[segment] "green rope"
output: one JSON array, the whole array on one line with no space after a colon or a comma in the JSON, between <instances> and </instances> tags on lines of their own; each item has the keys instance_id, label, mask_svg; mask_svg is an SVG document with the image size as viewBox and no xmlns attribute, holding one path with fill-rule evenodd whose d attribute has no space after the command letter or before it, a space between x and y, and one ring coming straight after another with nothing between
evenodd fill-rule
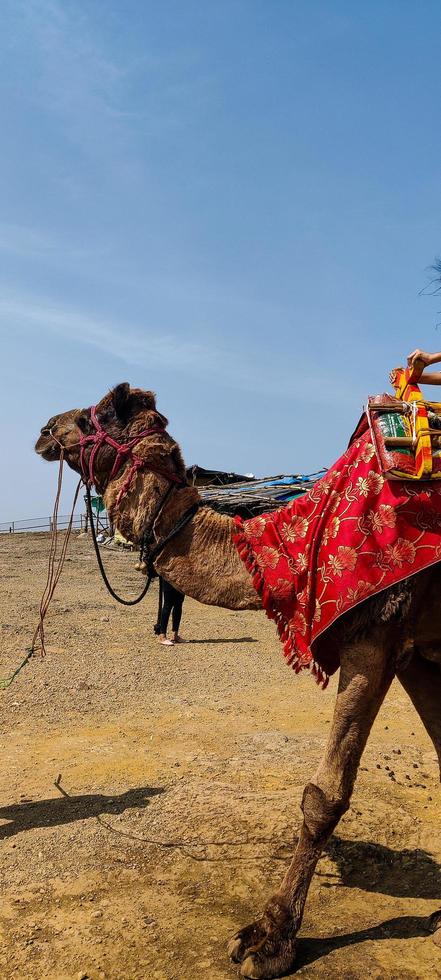
<instances>
[{"instance_id":1,"label":"green rope","mask_svg":"<svg viewBox=\"0 0 441 980\"><path fill-rule=\"evenodd\" d=\"M8 688L12 683L16 677L20 672L26 665L34 654L33 648L30 648L25 658L12 674L9 678L0 679L0 690L4 690Z\"/></svg>"}]
</instances>

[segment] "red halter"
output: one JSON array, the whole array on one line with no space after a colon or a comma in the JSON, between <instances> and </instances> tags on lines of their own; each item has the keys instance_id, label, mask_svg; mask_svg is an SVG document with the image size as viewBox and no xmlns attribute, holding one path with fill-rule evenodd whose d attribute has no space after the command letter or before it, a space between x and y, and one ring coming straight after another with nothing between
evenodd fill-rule
<instances>
[{"instance_id":1,"label":"red halter","mask_svg":"<svg viewBox=\"0 0 441 980\"><path fill-rule=\"evenodd\" d=\"M102 445L107 444L117 451L110 475L109 482L116 476L125 458L130 458L131 464L127 476L117 496L117 504L127 492L137 471L148 466L147 461L134 454L133 447L148 436L157 433L165 433L164 426L154 426L139 433L127 442L122 444L113 439L102 427L96 415L96 407L92 406L90 410L90 417L96 431L89 435L81 435L79 443L80 447L80 466L83 478L87 485L95 484L94 465L98 450ZM180 477L158 467L149 466L150 471L167 479L177 484L181 483ZM88 461L85 458L85 450L87 445L93 445Z\"/></svg>"}]
</instances>

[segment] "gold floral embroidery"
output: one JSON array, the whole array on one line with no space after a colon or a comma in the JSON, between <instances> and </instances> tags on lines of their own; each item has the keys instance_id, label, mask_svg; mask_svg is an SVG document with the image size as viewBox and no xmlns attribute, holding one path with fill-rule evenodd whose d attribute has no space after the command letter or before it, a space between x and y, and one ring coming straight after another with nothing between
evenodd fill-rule
<instances>
[{"instance_id":1,"label":"gold floral embroidery","mask_svg":"<svg viewBox=\"0 0 441 980\"><path fill-rule=\"evenodd\" d=\"M327 545L330 539L334 539L337 537L340 527L340 518L335 514L329 521L324 531L323 536L323 544Z\"/></svg>"},{"instance_id":2,"label":"gold floral embroidery","mask_svg":"<svg viewBox=\"0 0 441 980\"><path fill-rule=\"evenodd\" d=\"M368 596L372 590L372 586L368 581L360 580L355 588L349 588L347 594L347 598L351 604L359 601L364 598Z\"/></svg>"},{"instance_id":3,"label":"gold floral embroidery","mask_svg":"<svg viewBox=\"0 0 441 980\"><path fill-rule=\"evenodd\" d=\"M266 528L266 521L262 516L257 516L250 519L244 523L244 532L247 538L251 539L254 538L261 538Z\"/></svg>"},{"instance_id":4,"label":"gold floral embroidery","mask_svg":"<svg viewBox=\"0 0 441 980\"><path fill-rule=\"evenodd\" d=\"M308 559L306 553L299 553L296 558L294 563L295 565L295 570L298 572L305 571L308 566Z\"/></svg>"},{"instance_id":5,"label":"gold floral embroidery","mask_svg":"<svg viewBox=\"0 0 441 980\"><path fill-rule=\"evenodd\" d=\"M274 593L279 599L284 600L294 598L295 594L295 583L293 579L288 580L288 579L279 578L276 582L272 589ZM299 596L297 596L297 601L299 601Z\"/></svg>"},{"instance_id":6,"label":"gold floral embroidery","mask_svg":"<svg viewBox=\"0 0 441 980\"><path fill-rule=\"evenodd\" d=\"M330 496L329 503L331 513L335 512L339 508L342 498L342 494L337 491L333 490Z\"/></svg>"},{"instance_id":7,"label":"gold floral embroidery","mask_svg":"<svg viewBox=\"0 0 441 980\"><path fill-rule=\"evenodd\" d=\"M314 622L320 622L321 618L322 611L321 608L321 604L318 599L317 601L316 599L315 608L315 609L313 618Z\"/></svg>"},{"instance_id":8,"label":"gold floral embroidery","mask_svg":"<svg viewBox=\"0 0 441 980\"><path fill-rule=\"evenodd\" d=\"M370 493L380 494L380 493L384 483L384 479L382 475L370 470L366 477L358 477L356 486L361 496L368 497Z\"/></svg>"},{"instance_id":9,"label":"gold floral embroidery","mask_svg":"<svg viewBox=\"0 0 441 980\"><path fill-rule=\"evenodd\" d=\"M362 448L359 456L357 460L368 464L375 455L375 449L372 443L367 442Z\"/></svg>"},{"instance_id":10,"label":"gold floral embroidery","mask_svg":"<svg viewBox=\"0 0 441 980\"><path fill-rule=\"evenodd\" d=\"M289 624L290 628L293 632L299 632L303 635L305 635L307 625L305 617L302 612L296 611L291 619Z\"/></svg>"},{"instance_id":11,"label":"gold floral embroidery","mask_svg":"<svg viewBox=\"0 0 441 980\"><path fill-rule=\"evenodd\" d=\"M340 545L337 551L337 555L329 555L329 566L330 568L336 576L341 577L344 571L353 571L357 561L357 553L353 548L346 546Z\"/></svg>"},{"instance_id":12,"label":"gold floral embroidery","mask_svg":"<svg viewBox=\"0 0 441 980\"><path fill-rule=\"evenodd\" d=\"M387 546L384 552L385 559L389 563L400 567L404 564L413 564L415 560L416 550L413 543L401 537L393 544Z\"/></svg>"},{"instance_id":13,"label":"gold floral embroidery","mask_svg":"<svg viewBox=\"0 0 441 980\"><path fill-rule=\"evenodd\" d=\"M300 516L294 516L290 522L283 523L281 531L283 537L290 542L294 542L298 538L305 538L309 527L309 523L307 519Z\"/></svg>"},{"instance_id":14,"label":"gold floral embroidery","mask_svg":"<svg viewBox=\"0 0 441 980\"><path fill-rule=\"evenodd\" d=\"M273 569L276 567L280 560L280 556L278 552L273 547L265 546L257 556L257 563L263 568L267 567Z\"/></svg>"},{"instance_id":15,"label":"gold floral embroidery","mask_svg":"<svg viewBox=\"0 0 441 980\"><path fill-rule=\"evenodd\" d=\"M380 504L377 511L372 510L368 511L365 520L368 529L381 534L384 528L392 528L396 526L397 519L395 510L391 505Z\"/></svg>"}]
</instances>

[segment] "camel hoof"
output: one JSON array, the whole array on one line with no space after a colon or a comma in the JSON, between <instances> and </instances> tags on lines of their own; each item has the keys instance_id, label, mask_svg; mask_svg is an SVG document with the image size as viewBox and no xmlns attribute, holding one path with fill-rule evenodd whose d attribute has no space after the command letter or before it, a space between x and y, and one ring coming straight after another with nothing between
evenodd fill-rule
<instances>
[{"instance_id":1,"label":"camel hoof","mask_svg":"<svg viewBox=\"0 0 441 980\"><path fill-rule=\"evenodd\" d=\"M252 978L252 980L258 980L262 977L267 975L261 973L258 966L255 962L253 956L248 956L241 966L240 973L243 977L248 978Z\"/></svg>"},{"instance_id":2,"label":"camel hoof","mask_svg":"<svg viewBox=\"0 0 441 980\"><path fill-rule=\"evenodd\" d=\"M258 921L242 929L232 938L228 944L227 950L230 958L234 963L241 963L246 955L248 949L255 946L259 941L263 941L266 936L262 921Z\"/></svg>"},{"instance_id":3,"label":"camel hoof","mask_svg":"<svg viewBox=\"0 0 441 980\"><path fill-rule=\"evenodd\" d=\"M233 962L240 964L240 975L251 980L270 980L284 975L295 964L296 948L296 940L293 931L293 924L291 916L283 908L274 904L261 919L239 931L232 939L228 946L228 953Z\"/></svg>"},{"instance_id":4,"label":"camel hoof","mask_svg":"<svg viewBox=\"0 0 441 980\"><path fill-rule=\"evenodd\" d=\"M240 963L240 950L243 942L239 939L233 938L229 942L227 948L227 952L230 959L235 963Z\"/></svg>"}]
</instances>

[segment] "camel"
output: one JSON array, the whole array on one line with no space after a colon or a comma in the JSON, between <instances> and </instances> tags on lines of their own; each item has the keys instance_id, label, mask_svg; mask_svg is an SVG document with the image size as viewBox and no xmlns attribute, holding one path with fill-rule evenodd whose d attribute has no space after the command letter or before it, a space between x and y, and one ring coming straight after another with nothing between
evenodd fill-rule
<instances>
[{"instance_id":1,"label":"camel","mask_svg":"<svg viewBox=\"0 0 441 980\"><path fill-rule=\"evenodd\" d=\"M341 617L326 633L324 641L339 645L340 672L334 715L328 742L318 769L304 789L302 804L303 820L295 855L278 890L269 900L261 916L237 932L228 945L229 955L245 978L276 978L295 966L297 935L300 928L309 886L320 855L349 804L360 760L374 721L393 679L397 676L414 705L436 749L441 769L441 615L440 608L441 568L437 564L358 606L356 610ZM141 545L147 527L152 528L152 542L163 541L185 512L199 502L198 490L186 484L185 468L179 446L165 430L167 420L157 411L154 393L121 384L104 396L95 409L97 424L114 442L113 447L102 434L97 441L91 409L75 409L55 416L43 427L35 449L44 460L59 460L61 451L72 469L92 478L99 493L103 494L110 518L124 536ZM203 603L234 609L256 609L262 606L251 579L232 541L233 519L202 506L161 550L153 561L156 571L184 593ZM138 465L132 466L129 456L116 459L114 447L137 437ZM432 932L441 925L441 911L431 917ZM93 474L89 464L94 452Z\"/></svg>"}]
</instances>

